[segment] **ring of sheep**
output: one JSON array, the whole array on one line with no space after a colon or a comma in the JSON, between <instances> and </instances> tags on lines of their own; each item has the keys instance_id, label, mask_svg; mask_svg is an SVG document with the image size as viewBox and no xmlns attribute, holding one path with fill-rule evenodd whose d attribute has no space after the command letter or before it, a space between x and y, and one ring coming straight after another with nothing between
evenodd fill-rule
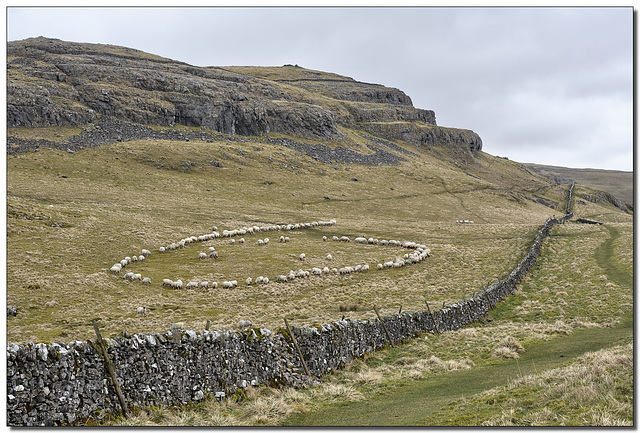
<instances>
[{"instance_id":1,"label":"ring of sheep","mask_svg":"<svg viewBox=\"0 0 640 433\"><path fill-rule=\"evenodd\" d=\"M287 231L336 225L336 220L329 221L316 221L309 223L244 227L240 229L219 231L214 225L211 233L184 238L178 241L159 248L160 253L187 247L190 243L203 242L220 238L231 238L228 243L236 244L234 237L248 235L261 232L278 231ZM422 244L413 241L381 240L375 238L355 237L354 243L388 246L395 246L415 250L393 261L386 261L377 264L376 269L380 270L392 268L398 268L408 265L419 263L431 255L429 248ZM330 268L326 266L322 268L314 267L310 270L300 269L296 272L292 270L287 274L280 274L274 280L278 283L283 283L300 278L307 278L311 275L324 275L331 274L346 275L356 272L369 272L369 264L357 264L352 266L337 267ZM166 278L162 282L162 286L177 289L214 289L219 287L217 282L199 281L189 281L185 284L181 279L173 280ZM128 256L112 266L109 271L114 274L118 274L129 264L146 260L152 253L147 249L142 249L141 255ZM130 271L124 274L123 278L132 281L136 281L147 285L151 284L151 279ZM247 286L269 284L270 278L263 276L259 276L254 279L249 277L244 280ZM219 254L212 245L208 253L198 252L198 260L217 259ZM238 280L222 281L220 287L226 289L232 289L238 286ZM335 242L352 242L348 236L339 237L335 235L331 238ZM269 245L269 237L256 241L259 246ZM278 242L285 243L290 241L290 237L282 235ZM303 253L299 256L301 262L305 260L307 254ZM327 253L326 260L331 261L334 257ZM242 236L237 242L244 244L245 240ZM327 236L323 236L323 241L328 241Z\"/></svg>"}]
</instances>

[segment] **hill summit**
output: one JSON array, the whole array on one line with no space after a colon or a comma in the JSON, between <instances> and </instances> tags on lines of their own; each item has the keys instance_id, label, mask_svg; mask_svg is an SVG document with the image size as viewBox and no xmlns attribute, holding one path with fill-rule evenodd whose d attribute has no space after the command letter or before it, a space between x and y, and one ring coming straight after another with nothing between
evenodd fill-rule
<instances>
[{"instance_id":1,"label":"hill summit","mask_svg":"<svg viewBox=\"0 0 640 433\"><path fill-rule=\"evenodd\" d=\"M339 141L344 138L344 129L356 129L386 140L400 139L417 146L449 144L464 152L467 157L482 149L482 141L474 131L437 126L434 111L415 108L410 97L400 90L377 84L364 83L336 74L305 69L295 65L275 67L198 67L128 48L110 45L67 42L40 37L7 43L7 127L75 126L95 123L106 117L139 125L170 127L176 125L195 127L226 134L252 136L273 133L322 140Z\"/></svg>"}]
</instances>

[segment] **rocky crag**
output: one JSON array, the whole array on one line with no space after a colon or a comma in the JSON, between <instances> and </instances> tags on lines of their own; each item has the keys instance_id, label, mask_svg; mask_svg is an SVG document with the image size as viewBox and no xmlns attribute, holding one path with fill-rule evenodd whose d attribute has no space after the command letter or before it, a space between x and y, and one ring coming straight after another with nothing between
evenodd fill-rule
<instances>
[{"instance_id":1,"label":"rocky crag","mask_svg":"<svg viewBox=\"0 0 640 433\"><path fill-rule=\"evenodd\" d=\"M359 82L351 78L287 65L280 67L198 67L127 48L109 45L75 43L39 37L20 41L9 42L7 46L7 127L78 126L95 125L108 118L127 126L126 131L137 128L136 138L153 138L155 131L138 125L167 127L182 125L234 136L263 136L273 132L295 137L339 142L345 138L341 128L364 131L383 140L387 149L382 149L372 142L372 148L383 153L393 146L392 141L401 140L419 146L450 145L470 156L482 148L481 138L472 131L441 127L436 124L434 111L414 108L410 97L400 90L379 85ZM130 139L132 133L103 132L104 140L89 141L85 146ZM18 152L49 142L35 143L13 138L8 144L8 152ZM54 146L76 148L79 138L72 138ZM318 149L298 143L305 151L318 153ZM327 160L342 157L339 152ZM375 156L370 163L381 163Z\"/></svg>"}]
</instances>

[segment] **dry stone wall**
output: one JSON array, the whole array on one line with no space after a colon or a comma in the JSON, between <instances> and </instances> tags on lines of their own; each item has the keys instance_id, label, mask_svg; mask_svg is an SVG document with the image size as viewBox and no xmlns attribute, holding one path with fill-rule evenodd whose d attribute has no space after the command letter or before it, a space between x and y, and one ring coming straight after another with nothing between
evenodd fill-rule
<instances>
[{"instance_id":1,"label":"dry stone wall","mask_svg":"<svg viewBox=\"0 0 640 433\"><path fill-rule=\"evenodd\" d=\"M254 328L242 331L186 331L174 329L166 333L146 335L126 333L106 341L108 354L114 365L119 384L129 406L168 405L182 404L210 397L224 398L240 393L249 385L302 386L331 371L341 368L350 361L385 346L388 342L385 330L378 319L366 320L343 320L316 327L293 327L292 331L312 377L305 375L288 331ZM63 425L121 410L116 394L94 340L85 342L73 341L67 344L7 344L7 425L14 426ZM459 329L483 317L493 307L516 290L516 286L535 263L540 253L543 241L558 220L554 217L548 219L537 233L528 253L506 278L478 292L471 298L434 311L415 311L381 317L393 343L398 342L425 332L439 333Z\"/></svg>"}]
</instances>

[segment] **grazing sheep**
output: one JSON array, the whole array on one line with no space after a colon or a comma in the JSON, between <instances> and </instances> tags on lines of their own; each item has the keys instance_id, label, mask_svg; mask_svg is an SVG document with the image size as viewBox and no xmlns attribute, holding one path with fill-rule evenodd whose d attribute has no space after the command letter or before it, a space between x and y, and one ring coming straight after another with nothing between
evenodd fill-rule
<instances>
[{"instance_id":1,"label":"grazing sheep","mask_svg":"<svg viewBox=\"0 0 640 433\"><path fill-rule=\"evenodd\" d=\"M134 263L132 262L136 262L138 261L138 257L135 255L134 254L131 258L131 262Z\"/></svg>"},{"instance_id":2,"label":"grazing sheep","mask_svg":"<svg viewBox=\"0 0 640 433\"><path fill-rule=\"evenodd\" d=\"M383 264L382 263L378 263L377 265L377 269L380 270L384 269L383 268Z\"/></svg>"},{"instance_id":3,"label":"grazing sheep","mask_svg":"<svg viewBox=\"0 0 640 433\"><path fill-rule=\"evenodd\" d=\"M149 285L151 284L151 280L150 277L144 277L142 280L142 284Z\"/></svg>"},{"instance_id":4,"label":"grazing sheep","mask_svg":"<svg viewBox=\"0 0 640 433\"><path fill-rule=\"evenodd\" d=\"M174 282L174 288L178 289L182 289L183 285L183 281L180 279L178 279L178 280Z\"/></svg>"},{"instance_id":5,"label":"grazing sheep","mask_svg":"<svg viewBox=\"0 0 640 433\"><path fill-rule=\"evenodd\" d=\"M331 273L333 274L337 274L339 273L338 269L334 267L334 268L331 269Z\"/></svg>"},{"instance_id":6,"label":"grazing sheep","mask_svg":"<svg viewBox=\"0 0 640 433\"><path fill-rule=\"evenodd\" d=\"M209 254L209 257L214 259L218 259L219 255L217 251L216 250L212 250Z\"/></svg>"},{"instance_id":7,"label":"grazing sheep","mask_svg":"<svg viewBox=\"0 0 640 433\"><path fill-rule=\"evenodd\" d=\"M313 268L312 269L312 274L317 275L321 275L322 273L322 269L315 267Z\"/></svg>"},{"instance_id":8,"label":"grazing sheep","mask_svg":"<svg viewBox=\"0 0 640 433\"><path fill-rule=\"evenodd\" d=\"M252 327L252 323L251 321L242 319L238 322L238 326L243 329Z\"/></svg>"},{"instance_id":9,"label":"grazing sheep","mask_svg":"<svg viewBox=\"0 0 640 433\"><path fill-rule=\"evenodd\" d=\"M264 245L264 241L261 239L260 238L257 242L259 246L263 246Z\"/></svg>"},{"instance_id":10,"label":"grazing sheep","mask_svg":"<svg viewBox=\"0 0 640 433\"><path fill-rule=\"evenodd\" d=\"M394 262L392 261L386 261L386 263L385 261L383 265L384 267L385 268L392 268L394 266Z\"/></svg>"},{"instance_id":11,"label":"grazing sheep","mask_svg":"<svg viewBox=\"0 0 640 433\"><path fill-rule=\"evenodd\" d=\"M365 272L369 271L369 266L368 264L364 264L364 266L363 264L360 270L363 272Z\"/></svg>"},{"instance_id":12,"label":"grazing sheep","mask_svg":"<svg viewBox=\"0 0 640 433\"><path fill-rule=\"evenodd\" d=\"M120 263L116 263L118 264L114 264L110 269L110 272L115 273L120 273L121 269L122 269L122 265Z\"/></svg>"},{"instance_id":13,"label":"grazing sheep","mask_svg":"<svg viewBox=\"0 0 640 433\"><path fill-rule=\"evenodd\" d=\"M276 279L276 282L286 282L287 280L287 276L283 275L278 275Z\"/></svg>"},{"instance_id":14,"label":"grazing sheep","mask_svg":"<svg viewBox=\"0 0 640 433\"><path fill-rule=\"evenodd\" d=\"M327 236L323 236L322 240L323 238L323 242L324 240L326 243L327 239Z\"/></svg>"},{"instance_id":15,"label":"grazing sheep","mask_svg":"<svg viewBox=\"0 0 640 433\"><path fill-rule=\"evenodd\" d=\"M128 272L124 274L123 279L133 279L134 273L132 272Z\"/></svg>"},{"instance_id":16,"label":"grazing sheep","mask_svg":"<svg viewBox=\"0 0 640 433\"><path fill-rule=\"evenodd\" d=\"M121 267L126 267L128 263L124 258L120 263Z\"/></svg>"},{"instance_id":17,"label":"grazing sheep","mask_svg":"<svg viewBox=\"0 0 640 433\"><path fill-rule=\"evenodd\" d=\"M218 283L216 282L212 282L211 284L211 288L216 289L218 287Z\"/></svg>"},{"instance_id":18,"label":"grazing sheep","mask_svg":"<svg viewBox=\"0 0 640 433\"><path fill-rule=\"evenodd\" d=\"M169 279L165 278L164 280L163 278L162 286L165 287L171 287L173 285L173 281Z\"/></svg>"},{"instance_id":19,"label":"grazing sheep","mask_svg":"<svg viewBox=\"0 0 640 433\"><path fill-rule=\"evenodd\" d=\"M326 259L327 261L331 261L333 258L331 254L329 254L331 253L327 254Z\"/></svg>"},{"instance_id":20,"label":"grazing sheep","mask_svg":"<svg viewBox=\"0 0 640 433\"><path fill-rule=\"evenodd\" d=\"M334 235L333 238L332 236L333 241L339 241L339 237Z\"/></svg>"},{"instance_id":21,"label":"grazing sheep","mask_svg":"<svg viewBox=\"0 0 640 433\"><path fill-rule=\"evenodd\" d=\"M246 283L249 287L252 283L252 278L250 277L249 276L246 280Z\"/></svg>"},{"instance_id":22,"label":"grazing sheep","mask_svg":"<svg viewBox=\"0 0 640 433\"><path fill-rule=\"evenodd\" d=\"M356 243L365 244L367 244L367 239L363 237L356 237L355 240Z\"/></svg>"},{"instance_id":23,"label":"grazing sheep","mask_svg":"<svg viewBox=\"0 0 640 433\"><path fill-rule=\"evenodd\" d=\"M234 288L238 286L238 284L237 280L232 280L231 283Z\"/></svg>"},{"instance_id":24,"label":"grazing sheep","mask_svg":"<svg viewBox=\"0 0 640 433\"><path fill-rule=\"evenodd\" d=\"M264 279L264 277L262 276L258 276L255 281L256 284L262 284Z\"/></svg>"},{"instance_id":25,"label":"grazing sheep","mask_svg":"<svg viewBox=\"0 0 640 433\"><path fill-rule=\"evenodd\" d=\"M230 239L229 243L232 245L236 244L235 243L235 239Z\"/></svg>"},{"instance_id":26,"label":"grazing sheep","mask_svg":"<svg viewBox=\"0 0 640 433\"><path fill-rule=\"evenodd\" d=\"M196 281L189 281L186 286L185 288L188 289L196 289L199 287L199 283Z\"/></svg>"},{"instance_id":27,"label":"grazing sheep","mask_svg":"<svg viewBox=\"0 0 640 433\"><path fill-rule=\"evenodd\" d=\"M245 243L245 239L244 238L240 238L242 239L239 239L239 243L244 244Z\"/></svg>"},{"instance_id":28,"label":"grazing sheep","mask_svg":"<svg viewBox=\"0 0 640 433\"><path fill-rule=\"evenodd\" d=\"M203 252L199 252L198 257L201 260L203 260L207 258L207 254Z\"/></svg>"},{"instance_id":29,"label":"grazing sheep","mask_svg":"<svg viewBox=\"0 0 640 433\"><path fill-rule=\"evenodd\" d=\"M269 238L265 238L264 241L264 243L265 245L269 243Z\"/></svg>"},{"instance_id":30,"label":"grazing sheep","mask_svg":"<svg viewBox=\"0 0 640 433\"><path fill-rule=\"evenodd\" d=\"M166 250L164 246L161 246L159 249L160 254L161 253L166 251L164 250Z\"/></svg>"},{"instance_id":31,"label":"grazing sheep","mask_svg":"<svg viewBox=\"0 0 640 433\"><path fill-rule=\"evenodd\" d=\"M144 255L140 255L138 258L139 263L140 262L142 262L147 258Z\"/></svg>"},{"instance_id":32,"label":"grazing sheep","mask_svg":"<svg viewBox=\"0 0 640 433\"><path fill-rule=\"evenodd\" d=\"M209 251L215 251L215 247L214 246L210 246L212 247L209 247Z\"/></svg>"},{"instance_id":33,"label":"grazing sheep","mask_svg":"<svg viewBox=\"0 0 640 433\"><path fill-rule=\"evenodd\" d=\"M285 237L284 242L287 243L291 240L290 239L287 235L287 237Z\"/></svg>"},{"instance_id":34,"label":"grazing sheep","mask_svg":"<svg viewBox=\"0 0 640 433\"><path fill-rule=\"evenodd\" d=\"M141 254L145 256L148 256L152 253L147 249L142 249Z\"/></svg>"},{"instance_id":35,"label":"grazing sheep","mask_svg":"<svg viewBox=\"0 0 640 433\"><path fill-rule=\"evenodd\" d=\"M269 283L269 279L268 277L264 277L263 282L264 286L265 285Z\"/></svg>"},{"instance_id":36,"label":"grazing sheep","mask_svg":"<svg viewBox=\"0 0 640 433\"><path fill-rule=\"evenodd\" d=\"M225 289L232 289L233 287L233 283L232 285L231 281L223 281L222 284L222 288Z\"/></svg>"},{"instance_id":37,"label":"grazing sheep","mask_svg":"<svg viewBox=\"0 0 640 433\"><path fill-rule=\"evenodd\" d=\"M200 288L203 289L208 289L209 287L209 282L207 281L202 281L200 284Z\"/></svg>"},{"instance_id":38,"label":"grazing sheep","mask_svg":"<svg viewBox=\"0 0 640 433\"><path fill-rule=\"evenodd\" d=\"M299 257L300 260L303 261L305 260L306 256L306 254L305 253L301 253Z\"/></svg>"},{"instance_id":39,"label":"grazing sheep","mask_svg":"<svg viewBox=\"0 0 640 433\"><path fill-rule=\"evenodd\" d=\"M325 274L329 274L331 272L329 268L325 266L322 270L322 273Z\"/></svg>"},{"instance_id":40,"label":"grazing sheep","mask_svg":"<svg viewBox=\"0 0 640 433\"><path fill-rule=\"evenodd\" d=\"M142 306L137 308L137 315L140 315L145 316L146 314L146 307Z\"/></svg>"},{"instance_id":41,"label":"grazing sheep","mask_svg":"<svg viewBox=\"0 0 640 433\"><path fill-rule=\"evenodd\" d=\"M279 242L282 243L284 243L285 239L285 238L284 236L280 236Z\"/></svg>"}]
</instances>

